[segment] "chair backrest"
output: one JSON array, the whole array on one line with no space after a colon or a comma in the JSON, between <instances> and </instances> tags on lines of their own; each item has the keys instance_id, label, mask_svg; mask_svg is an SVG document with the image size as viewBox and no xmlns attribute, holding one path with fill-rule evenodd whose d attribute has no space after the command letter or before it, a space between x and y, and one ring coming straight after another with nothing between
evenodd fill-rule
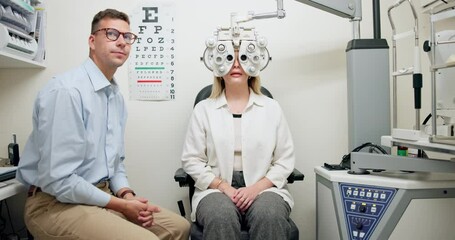
<instances>
[{"instance_id":1,"label":"chair backrest","mask_svg":"<svg viewBox=\"0 0 455 240\"><path fill-rule=\"evenodd\" d=\"M194 106L201 101L209 97L212 91L212 84L209 85L200 90L195 99ZM269 90L262 86L261 87L261 93L268 97L273 99L273 97Z\"/></svg>"}]
</instances>

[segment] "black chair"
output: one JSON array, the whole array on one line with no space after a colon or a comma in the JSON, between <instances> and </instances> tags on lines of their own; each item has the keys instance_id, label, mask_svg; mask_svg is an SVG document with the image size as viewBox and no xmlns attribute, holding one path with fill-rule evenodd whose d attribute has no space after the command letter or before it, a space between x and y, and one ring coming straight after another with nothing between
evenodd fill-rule
<instances>
[{"instance_id":1,"label":"black chair","mask_svg":"<svg viewBox=\"0 0 455 240\"><path fill-rule=\"evenodd\" d=\"M179 187L189 187L189 193L190 205L195 190L194 181L182 168L178 168L174 175L174 180L179 183ZM191 226L191 240L202 240L202 235L203 229L200 225L195 222L193 222ZM212 85L208 85L201 90L196 96L194 106L199 102L209 97L211 93L212 89ZM303 181L305 176L301 172L296 169L295 168L287 179L289 183L293 183L296 181ZM299 231L292 219L288 219L291 225L291 233L290 240L299 240ZM246 226L242 226L241 239L244 240L249 240L248 230ZM273 99L272 95L265 87L261 87L261 93ZM179 200L179 206L182 216L185 216L185 212L183 208L183 203Z\"/></svg>"}]
</instances>

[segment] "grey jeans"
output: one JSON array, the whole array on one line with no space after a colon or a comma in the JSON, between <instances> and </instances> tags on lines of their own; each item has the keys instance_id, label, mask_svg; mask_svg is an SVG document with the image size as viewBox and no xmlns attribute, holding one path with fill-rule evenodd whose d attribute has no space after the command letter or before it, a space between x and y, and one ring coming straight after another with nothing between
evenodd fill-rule
<instances>
[{"instance_id":1,"label":"grey jeans","mask_svg":"<svg viewBox=\"0 0 455 240\"><path fill-rule=\"evenodd\" d=\"M203 227L203 239L212 240L216 239L223 240L233 240L240 239L240 234L242 229L247 229L251 240L266 240L268 239L273 240L288 239L290 232L289 215L291 210L289 206L280 195L272 192L264 192L257 197L245 214L242 214L227 195L218 192L209 194L201 200L197 208L196 217L197 223ZM245 186L242 172L234 172L232 186L236 188Z\"/></svg>"}]
</instances>

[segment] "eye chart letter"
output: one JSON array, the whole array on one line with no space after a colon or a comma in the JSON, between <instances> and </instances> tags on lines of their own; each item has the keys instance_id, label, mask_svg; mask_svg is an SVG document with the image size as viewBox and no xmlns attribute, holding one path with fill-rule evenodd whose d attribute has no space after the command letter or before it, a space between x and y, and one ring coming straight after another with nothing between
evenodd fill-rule
<instances>
[{"instance_id":1,"label":"eye chart letter","mask_svg":"<svg viewBox=\"0 0 455 240\"><path fill-rule=\"evenodd\" d=\"M136 100L147 100L152 101L171 100L175 100L175 33L174 20L175 6L173 1L155 1L141 3L140 6L136 7L130 17L131 25L131 31L139 37L131 47L131 51L129 59L129 84L130 98Z\"/></svg>"}]
</instances>

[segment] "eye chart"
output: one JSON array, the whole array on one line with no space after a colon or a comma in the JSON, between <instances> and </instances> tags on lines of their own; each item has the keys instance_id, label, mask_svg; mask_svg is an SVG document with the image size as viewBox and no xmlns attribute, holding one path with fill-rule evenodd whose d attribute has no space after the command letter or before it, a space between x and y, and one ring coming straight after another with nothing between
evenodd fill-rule
<instances>
[{"instance_id":1,"label":"eye chart","mask_svg":"<svg viewBox=\"0 0 455 240\"><path fill-rule=\"evenodd\" d=\"M151 2L145 2L136 7L130 17L131 25L131 31L139 37L131 47L129 62L129 84L130 98L136 100L147 100L152 101L171 100L175 99L175 38L174 15L175 9L173 1L155 1Z\"/></svg>"}]
</instances>

